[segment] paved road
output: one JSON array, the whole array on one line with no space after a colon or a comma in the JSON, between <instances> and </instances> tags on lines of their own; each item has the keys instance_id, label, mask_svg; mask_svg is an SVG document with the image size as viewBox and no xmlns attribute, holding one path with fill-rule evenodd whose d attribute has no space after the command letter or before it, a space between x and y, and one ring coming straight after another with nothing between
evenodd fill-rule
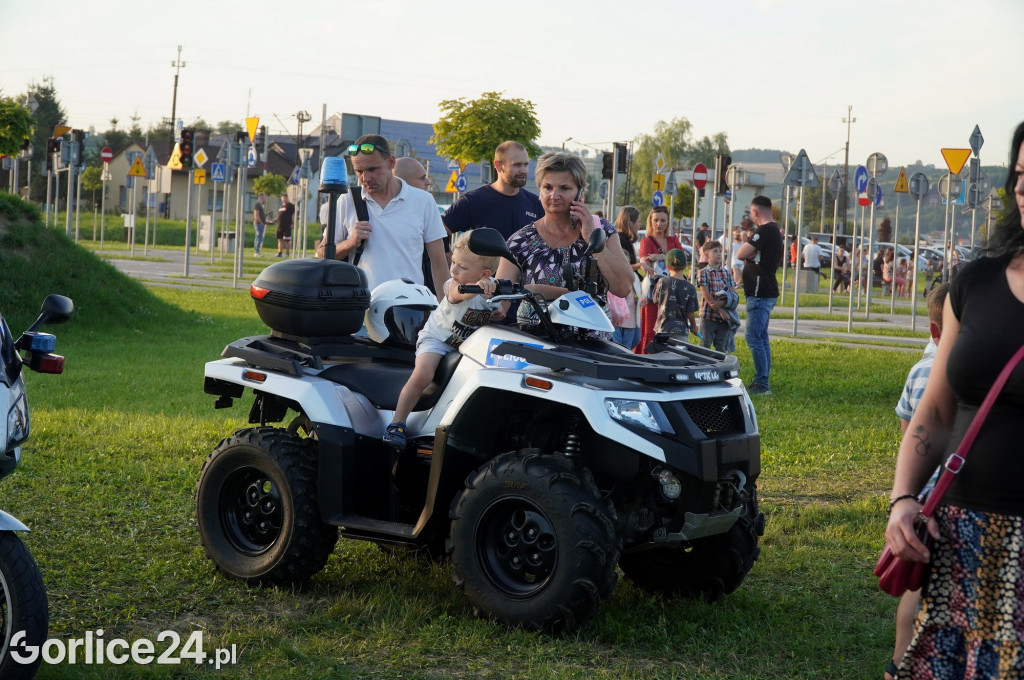
<instances>
[{"instance_id":1,"label":"paved road","mask_svg":"<svg viewBox=\"0 0 1024 680\"><path fill-rule=\"evenodd\" d=\"M854 309L852 327L859 332L848 333L847 299L836 297L832 314L839 317L838 321L800 319L794 336L792 291L787 291L785 296L786 306L777 306L773 312L769 331L772 338L784 338L796 341L829 340L835 342L849 341L851 346L873 345L896 351L919 352L928 342L928 323L926 314L918 314L916 322L917 337L898 337L870 332L892 329L911 330L912 322L910 314L871 314L868 321L863 320L863 312ZM209 253L192 254L189 259L189 275L185 276L185 256L182 250L150 248L144 257L141 247L137 247L135 260L124 250L95 251L98 255L112 264L120 271L149 285L172 286L186 288L198 286L234 288L247 293L248 286L255 277L251 272L235 280L232 274L233 255L216 253L212 267ZM254 262L269 264L276 261L271 248L270 257L265 254L256 260L249 250L243 254L250 268ZM800 305L801 315L828 315L828 307L809 307ZM892 347L893 342L912 346L905 348ZM909 303L901 302L896 304L907 310ZM884 302L874 297L872 301L875 305Z\"/></svg>"}]
</instances>

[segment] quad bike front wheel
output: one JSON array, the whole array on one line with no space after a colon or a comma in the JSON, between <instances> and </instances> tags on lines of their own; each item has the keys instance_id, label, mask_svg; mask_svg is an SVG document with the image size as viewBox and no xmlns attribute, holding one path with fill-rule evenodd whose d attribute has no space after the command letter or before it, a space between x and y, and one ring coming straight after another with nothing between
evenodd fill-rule
<instances>
[{"instance_id":1,"label":"quad bike front wheel","mask_svg":"<svg viewBox=\"0 0 1024 680\"><path fill-rule=\"evenodd\" d=\"M316 474L316 442L271 426L240 430L222 441L204 463L195 492L196 517L204 550L220 571L230 577L265 586L301 585L324 567L337 539L337 528L323 523L318 510Z\"/></svg>"},{"instance_id":2,"label":"quad bike front wheel","mask_svg":"<svg viewBox=\"0 0 1024 680\"><path fill-rule=\"evenodd\" d=\"M570 631L598 614L602 600L608 598L615 586L619 544L614 529L614 507L603 500L587 469L577 469L571 461L558 455L543 455L537 449L501 454L471 475L453 510L449 543L455 582L480 614L512 626L553 631Z\"/></svg>"},{"instance_id":3,"label":"quad bike front wheel","mask_svg":"<svg viewBox=\"0 0 1024 680\"><path fill-rule=\"evenodd\" d=\"M39 570L30 552L17 535L10 531L2 531L0 535L0 645L0 678L18 680L33 677L42 657L37 653L32 663L20 663L31 658L30 649L39 650L46 641L48 624L48 607L45 587Z\"/></svg>"}]
</instances>

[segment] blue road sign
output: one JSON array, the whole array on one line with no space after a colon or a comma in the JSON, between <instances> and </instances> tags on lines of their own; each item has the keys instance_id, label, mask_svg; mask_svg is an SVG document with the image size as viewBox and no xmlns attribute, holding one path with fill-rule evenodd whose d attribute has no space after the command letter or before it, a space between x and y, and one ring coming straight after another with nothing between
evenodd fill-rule
<instances>
[{"instance_id":1,"label":"blue road sign","mask_svg":"<svg viewBox=\"0 0 1024 680\"><path fill-rule=\"evenodd\" d=\"M247 160L247 167L251 169L255 167L257 160L257 155L256 150L254 146L250 146L248 151Z\"/></svg>"},{"instance_id":2,"label":"blue road sign","mask_svg":"<svg viewBox=\"0 0 1024 680\"><path fill-rule=\"evenodd\" d=\"M875 204L877 208L883 205L883 193L882 188L880 183L876 185L876 189Z\"/></svg>"},{"instance_id":3,"label":"blue road sign","mask_svg":"<svg viewBox=\"0 0 1024 680\"><path fill-rule=\"evenodd\" d=\"M468 188L468 181L464 175L460 174L457 179L455 183L456 189L461 193L465 193Z\"/></svg>"},{"instance_id":4,"label":"blue road sign","mask_svg":"<svg viewBox=\"0 0 1024 680\"><path fill-rule=\"evenodd\" d=\"M659 190L654 192L653 196L652 201L654 207L659 207L664 205L664 196L663 192Z\"/></svg>"},{"instance_id":5,"label":"blue road sign","mask_svg":"<svg viewBox=\"0 0 1024 680\"><path fill-rule=\"evenodd\" d=\"M300 167L296 166L291 175L289 179L289 183L296 185L299 183Z\"/></svg>"},{"instance_id":6,"label":"blue road sign","mask_svg":"<svg viewBox=\"0 0 1024 680\"><path fill-rule=\"evenodd\" d=\"M213 163L211 166L211 177L212 181L219 182L225 182L225 163Z\"/></svg>"},{"instance_id":7,"label":"blue road sign","mask_svg":"<svg viewBox=\"0 0 1024 680\"><path fill-rule=\"evenodd\" d=\"M866 191L869 175L865 166L858 166L855 173L855 189L858 194Z\"/></svg>"}]
</instances>

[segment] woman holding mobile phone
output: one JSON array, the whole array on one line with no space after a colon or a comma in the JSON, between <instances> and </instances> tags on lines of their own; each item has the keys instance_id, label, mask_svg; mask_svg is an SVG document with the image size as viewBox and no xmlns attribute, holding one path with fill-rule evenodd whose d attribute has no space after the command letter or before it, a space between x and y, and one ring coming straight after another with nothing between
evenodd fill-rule
<instances>
[{"instance_id":1,"label":"woman holding mobile phone","mask_svg":"<svg viewBox=\"0 0 1024 680\"><path fill-rule=\"evenodd\" d=\"M562 152L548 152L537 159L536 178L540 199L545 212L542 218L514 233L507 242L519 268L504 259L499 266L496 278L522 282L532 291L552 300L567 292L563 275L563 264L579 265L592 231L601 227L609 236L605 249L594 257L597 265L592 275L599 277L599 289L610 291L621 297L631 293L633 272L619 244L614 227L605 220L595 220L582 199L587 180L586 168L578 156ZM531 306L525 302L519 306L518 324L533 327L539 322Z\"/></svg>"}]
</instances>

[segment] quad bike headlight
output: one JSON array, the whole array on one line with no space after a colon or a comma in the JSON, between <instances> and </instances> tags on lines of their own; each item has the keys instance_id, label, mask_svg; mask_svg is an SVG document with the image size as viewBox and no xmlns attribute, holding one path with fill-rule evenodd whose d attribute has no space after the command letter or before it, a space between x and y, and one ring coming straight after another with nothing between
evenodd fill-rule
<instances>
[{"instance_id":1,"label":"quad bike headlight","mask_svg":"<svg viewBox=\"0 0 1024 680\"><path fill-rule=\"evenodd\" d=\"M5 450L11 450L28 439L30 426L28 405L23 383L19 380L15 385L14 390L15 396L13 404L7 415L7 438Z\"/></svg>"},{"instance_id":2,"label":"quad bike headlight","mask_svg":"<svg viewBox=\"0 0 1024 680\"><path fill-rule=\"evenodd\" d=\"M655 402L648 402L639 400L623 399L610 399L605 399L606 410L611 418L628 425L640 426L656 433L665 433L672 434L674 431L659 404Z\"/></svg>"}]
</instances>

